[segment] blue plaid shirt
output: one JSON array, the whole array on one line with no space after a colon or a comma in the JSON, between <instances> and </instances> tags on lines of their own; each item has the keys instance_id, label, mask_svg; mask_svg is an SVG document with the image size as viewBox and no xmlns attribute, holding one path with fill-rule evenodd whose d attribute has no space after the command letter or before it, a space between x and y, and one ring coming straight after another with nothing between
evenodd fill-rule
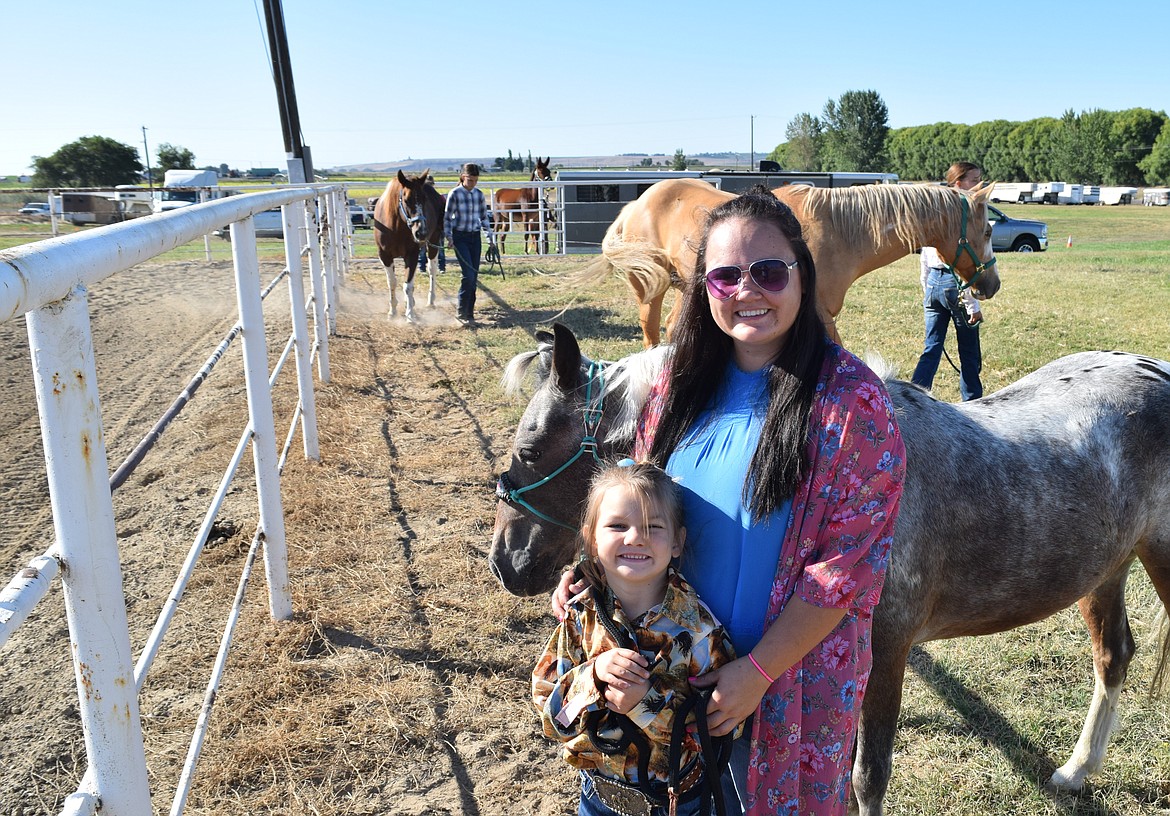
<instances>
[{"instance_id":1,"label":"blue plaid shirt","mask_svg":"<svg viewBox=\"0 0 1170 816\"><path fill-rule=\"evenodd\" d=\"M448 193L444 218L444 230L446 239L451 241L452 231L478 231L482 229L486 232L489 242L494 242L491 220L483 193L477 188L469 190L461 184Z\"/></svg>"}]
</instances>

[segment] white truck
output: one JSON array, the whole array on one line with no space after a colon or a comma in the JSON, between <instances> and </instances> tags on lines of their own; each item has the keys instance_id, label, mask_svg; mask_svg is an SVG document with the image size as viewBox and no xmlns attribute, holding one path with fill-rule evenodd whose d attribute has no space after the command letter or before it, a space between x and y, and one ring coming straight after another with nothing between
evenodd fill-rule
<instances>
[{"instance_id":1,"label":"white truck","mask_svg":"<svg viewBox=\"0 0 1170 816\"><path fill-rule=\"evenodd\" d=\"M200 170L172 169L166 171L161 192L153 205L155 212L164 212L219 197L218 174L213 170Z\"/></svg>"}]
</instances>

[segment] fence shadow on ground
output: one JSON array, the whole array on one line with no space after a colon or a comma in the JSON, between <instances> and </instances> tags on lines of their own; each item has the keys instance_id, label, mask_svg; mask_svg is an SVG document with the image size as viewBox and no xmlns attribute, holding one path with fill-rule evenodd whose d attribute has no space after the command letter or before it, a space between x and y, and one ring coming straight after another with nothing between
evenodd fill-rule
<instances>
[{"instance_id":1,"label":"fence shadow on ground","mask_svg":"<svg viewBox=\"0 0 1170 816\"><path fill-rule=\"evenodd\" d=\"M553 322L559 322L571 328L578 337L593 340L639 342L642 337L641 328L635 323L631 323L629 317L605 306L575 305L559 308L552 307L517 309L492 289L484 287L481 279L480 290L502 313L494 325L495 328L521 327L533 335L539 329L550 329Z\"/></svg>"}]
</instances>

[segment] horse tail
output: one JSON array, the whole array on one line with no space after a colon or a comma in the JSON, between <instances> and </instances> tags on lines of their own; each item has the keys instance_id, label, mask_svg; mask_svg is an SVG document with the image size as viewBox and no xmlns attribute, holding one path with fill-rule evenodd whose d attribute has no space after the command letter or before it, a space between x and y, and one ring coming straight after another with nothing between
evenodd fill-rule
<instances>
[{"instance_id":1,"label":"horse tail","mask_svg":"<svg viewBox=\"0 0 1170 816\"><path fill-rule=\"evenodd\" d=\"M1149 689L1149 697L1153 698L1163 695L1170 675L1170 620L1167 616L1167 612L1164 607L1160 617L1160 630L1158 638L1158 662Z\"/></svg>"},{"instance_id":2,"label":"horse tail","mask_svg":"<svg viewBox=\"0 0 1170 816\"><path fill-rule=\"evenodd\" d=\"M665 250L643 239L619 239L603 245L603 256L608 258L613 267L624 273L635 290L643 293L640 299L644 302L651 301L662 297L669 291L672 281L671 275L672 263Z\"/></svg>"},{"instance_id":3,"label":"horse tail","mask_svg":"<svg viewBox=\"0 0 1170 816\"><path fill-rule=\"evenodd\" d=\"M627 239L607 233L600 256L582 269L578 276L580 282L595 282L611 274L625 277L636 292L641 292L640 301L645 302L664 296L669 289L672 281L670 273L671 265L669 258L664 250L642 239Z\"/></svg>"}]
</instances>

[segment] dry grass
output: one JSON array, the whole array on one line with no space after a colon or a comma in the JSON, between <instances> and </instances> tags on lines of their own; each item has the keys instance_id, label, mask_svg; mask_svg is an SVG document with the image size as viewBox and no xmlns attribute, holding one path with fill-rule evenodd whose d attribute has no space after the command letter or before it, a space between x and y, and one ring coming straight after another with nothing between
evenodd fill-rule
<instances>
[{"instance_id":1,"label":"dry grass","mask_svg":"<svg viewBox=\"0 0 1170 816\"><path fill-rule=\"evenodd\" d=\"M562 813L568 808L569 774L540 736L527 702L530 664L549 628L545 599L517 599L503 593L484 568L492 521L494 463L507 441L499 399L490 393L462 388L485 374L498 379L497 363L476 349L476 337L456 328L425 333L379 321L351 323L342 318L340 336L331 341L332 383L318 389L322 458L319 465L294 456L286 469L285 501L296 620L290 624L270 624L262 601L252 601L244 626L249 645L233 656L229 680L219 696L209 751L201 767L191 813Z\"/></svg>"}]
</instances>

